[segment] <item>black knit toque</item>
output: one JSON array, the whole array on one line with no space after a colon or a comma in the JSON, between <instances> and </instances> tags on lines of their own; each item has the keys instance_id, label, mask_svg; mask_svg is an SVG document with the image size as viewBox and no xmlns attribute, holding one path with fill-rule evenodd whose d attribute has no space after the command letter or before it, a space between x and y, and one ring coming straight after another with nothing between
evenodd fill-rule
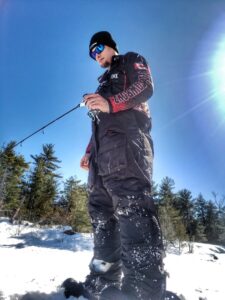
<instances>
[{"instance_id":1,"label":"black knit toque","mask_svg":"<svg viewBox=\"0 0 225 300\"><path fill-rule=\"evenodd\" d=\"M110 47L116 51L118 54L119 52L117 46L110 33L106 31L102 31L95 33L92 37L90 41L89 48L89 54L91 57L91 52L93 48L100 44L106 45Z\"/></svg>"}]
</instances>

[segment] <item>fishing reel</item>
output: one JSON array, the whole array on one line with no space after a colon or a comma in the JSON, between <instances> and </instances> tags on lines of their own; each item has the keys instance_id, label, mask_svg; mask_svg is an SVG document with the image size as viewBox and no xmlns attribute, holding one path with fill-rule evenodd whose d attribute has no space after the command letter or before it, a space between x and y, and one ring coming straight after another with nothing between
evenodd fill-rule
<instances>
[{"instance_id":1,"label":"fishing reel","mask_svg":"<svg viewBox=\"0 0 225 300\"><path fill-rule=\"evenodd\" d=\"M100 121L100 120L98 116L98 115L100 112L100 110L96 109L92 110L91 110L86 114L92 119L93 123L95 120L98 124ZM84 101L84 96L88 94L87 93L83 95L83 99Z\"/></svg>"},{"instance_id":2,"label":"fishing reel","mask_svg":"<svg viewBox=\"0 0 225 300\"><path fill-rule=\"evenodd\" d=\"M88 116L93 120L91 121L96 121L98 124L100 121L100 120L98 116L98 115L100 112L100 110L91 110L88 112Z\"/></svg>"}]
</instances>

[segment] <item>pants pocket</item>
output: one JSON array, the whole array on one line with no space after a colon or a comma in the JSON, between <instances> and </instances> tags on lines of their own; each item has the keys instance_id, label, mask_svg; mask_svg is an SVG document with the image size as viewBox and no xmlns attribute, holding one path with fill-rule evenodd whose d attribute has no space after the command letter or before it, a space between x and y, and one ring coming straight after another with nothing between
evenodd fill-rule
<instances>
[{"instance_id":1,"label":"pants pocket","mask_svg":"<svg viewBox=\"0 0 225 300\"><path fill-rule=\"evenodd\" d=\"M123 133L117 131L109 130L106 135L102 138L99 149L98 154L98 174L102 176L104 176L119 172L122 170L126 169L127 165L126 145L127 143L126 135Z\"/></svg>"}]
</instances>

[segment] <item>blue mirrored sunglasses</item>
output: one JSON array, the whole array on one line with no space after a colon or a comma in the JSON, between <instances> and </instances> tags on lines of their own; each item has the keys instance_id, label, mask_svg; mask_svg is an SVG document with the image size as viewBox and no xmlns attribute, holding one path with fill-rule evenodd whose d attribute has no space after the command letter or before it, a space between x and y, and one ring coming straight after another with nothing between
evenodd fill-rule
<instances>
[{"instance_id":1,"label":"blue mirrored sunglasses","mask_svg":"<svg viewBox=\"0 0 225 300\"><path fill-rule=\"evenodd\" d=\"M96 46L91 52L91 56L94 60L96 58L96 54L100 54L104 49L106 47L102 44L100 44Z\"/></svg>"}]
</instances>

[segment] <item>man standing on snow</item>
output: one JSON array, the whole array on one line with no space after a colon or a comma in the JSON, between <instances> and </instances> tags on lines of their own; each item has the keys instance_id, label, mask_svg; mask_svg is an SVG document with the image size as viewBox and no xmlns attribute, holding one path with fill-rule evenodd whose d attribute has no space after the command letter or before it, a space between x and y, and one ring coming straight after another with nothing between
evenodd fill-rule
<instances>
[{"instance_id":1,"label":"man standing on snow","mask_svg":"<svg viewBox=\"0 0 225 300\"><path fill-rule=\"evenodd\" d=\"M110 33L103 31L97 33L92 36L89 47L89 54L102 68L106 68L105 72L99 79L99 86L96 93L85 95L84 100L93 118L92 127L92 137L85 154L81 161L81 167L89 170L89 209L94 235L94 255L90 265L90 273L82 285L83 293L90 299L127 299L157 300L164 299L165 291L165 278L162 261L163 247L160 226L151 195L152 175L153 145L149 132L151 128L151 121L147 101L153 94L153 85L149 67L145 59L137 53L130 52L119 56L117 46ZM124 275L121 281L121 271Z\"/></svg>"}]
</instances>

